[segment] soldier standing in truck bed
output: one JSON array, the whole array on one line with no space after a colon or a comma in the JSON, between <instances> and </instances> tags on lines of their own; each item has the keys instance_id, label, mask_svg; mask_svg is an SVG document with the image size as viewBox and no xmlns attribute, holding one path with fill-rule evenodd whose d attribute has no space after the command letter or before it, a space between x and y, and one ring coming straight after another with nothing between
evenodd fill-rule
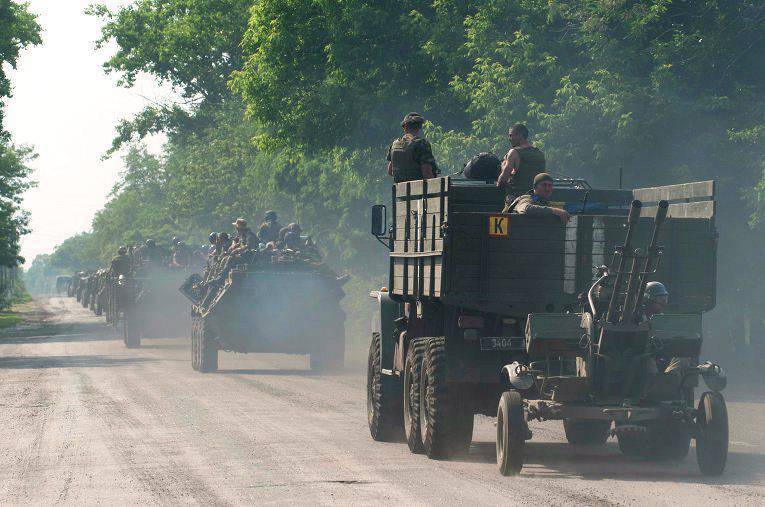
<instances>
[{"instance_id":1,"label":"soldier standing in truck bed","mask_svg":"<svg viewBox=\"0 0 765 507\"><path fill-rule=\"evenodd\" d=\"M433 155L430 143L422 135L422 129L425 119L418 113L408 113L401 122L404 133L402 137L393 141L389 148L387 156L388 163L386 172L393 177L395 183L416 180L434 178L439 172Z\"/></svg>"},{"instance_id":2,"label":"soldier standing in truck bed","mask_svg":"<svg viewBox=\"0 0 765 507\"><path fill-rule=\"evenodd\" d=\"M527 192L532 187L534 179L537 175L546 171L546 162L544 153L529 142L529 132L526 126L522 124L514 124L509 131L509 139L512 147L505 156L501 167L501 171L496 183L498 187L506 187L506 195L505 206L509 206L515 198Z\"/></svg>"}]
</instances>

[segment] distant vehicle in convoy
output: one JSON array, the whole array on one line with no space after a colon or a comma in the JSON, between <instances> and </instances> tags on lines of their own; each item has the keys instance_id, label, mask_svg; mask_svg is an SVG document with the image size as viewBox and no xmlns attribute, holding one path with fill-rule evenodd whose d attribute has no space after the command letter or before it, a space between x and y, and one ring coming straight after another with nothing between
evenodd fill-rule
<instances>
[{"instance_id":1,"label":"distant vehicle in convoy","mask_svg":"<svg viewBox=\"0 0 765 507\"><path fill-rule=\"evenodd\" d=\"M59 295L67 293L68 295L70 286L72 282L72 276L67 276L61 275L56 277L55 288L56 286L56 293Z\"/></svg>"},{"instance_id":2,"label":"distant vehicle in convoy","mask_svg":"<svg viewBox=\"0 0 765 507\"><path fill-rule=\"evenodd\" d=\"M188 274L184 269L174 269L148 261L142 261L128 276L111 277L109 283L109 294L105 299L109 308L107 319L121 334L126 347L131 348L140 347L142 338L170 336L178 335L188 329L190 319L187 304L176 288L187 278Z\"/></svg>"},{"instance_id":3,"label":"distant vehicle in convoy","mask_svg":"<svg viewBox=\"0 0 765 507\"><path fill-rule=\"evenodd\" d=\"M212 372L218 369L218 354L220 350L248 353L271 353L310 354L310 368L321 372L343 367L345 347L344 313L340 305L344 292L336 274L322 264L262 253L249 262L238 264L226 274L224 284L206 299L201 290L201 277L194 275L180 288L192 302L192 366L195 371Z\"/></svg>"},{"instance_id":4,"label":"distant vehicle in convoy","mask_svg":"<svg viewBox=\"0 0 765 507\"><path fill-rule=\"evenodd\" d=\"M525 442L532 437L528 420L562 420L569 443L598 445L615 435L623 454L678 461L687 455L691 438L696 440L697 460L702 473L715 476L724 470L728 446L728 422L725 402L719 391L725 386L725 375L716 363L699 363L702 314L715 306L716 247L714 182L703 182L635 190L597 190L582 181L557 181L553 201L573 215L566 226L556 219L497 213L503 199L502 189L485 182L444 177L396 184L392 196L392 225L388 228L386 206L378 205L372 209L372 233L390 248L388 286L372 292L374 316L368 361L367 410L370 433L376 441L391 441L404 437L412 451L440 460L467 449L472 440L474 414L497 416L497 464L502 475L519 474L525 459ZM639 305L647 282L663 281L672 296L664 313L647 318ZM710 388L695 405L694 390L701 375ZM686 366L671 373L662 368L669 360Z\"/></svg>"}]
</instances>

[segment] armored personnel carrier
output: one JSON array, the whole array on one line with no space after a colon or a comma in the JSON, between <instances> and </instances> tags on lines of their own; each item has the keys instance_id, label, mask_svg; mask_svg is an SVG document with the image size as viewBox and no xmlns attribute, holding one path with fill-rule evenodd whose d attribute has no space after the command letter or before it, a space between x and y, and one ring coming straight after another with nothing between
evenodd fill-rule
<instances>
[{"instance_id":1,"label":"armored personnel carrier","mask_svg":"<svg viewBox=\"0 0 765 507\"><path fill-rule=\"evenodd\" d=\"M322 371L340 368L344 362L345 340L344 326L345 318L340 302L344 294L337 276L324 265L278 255L261 254L248 262L236 265L226 275L221 288L210 288L216 292L205 299L201 289L201 278L197 276L188 280L181 289L192 302L192 366L195 371L208 372L218 370L218 350L246 353L271 353L310 354L310 369Z\"/></svg>"},{"instance_id":2,"label":"armored personnel carrier","mask_svg":"<svg viewBox=\"0 0 765 507\"><path fill-rule=\"evenodd\" d=\"M173 269L145 261L140 265L135 267L130 275L111 279L109 291L107 321L122 331L122 337L127 348L140 347L141 338L172 336L178 336L188 328L190 319L187 304L176 288L187 278L188 273L181 269Z\"/></svg>"},{"instance_id":3,"label":"armored personnel carrier","mask_svg":"<svg viewBox=\"0 0 765 507\"><path fill-rule=\"evenodd\" d=\"M374 316L368 364L367 409L370 432L375 441L393 440L405 436L411 451L442 459L468 448L472 438L474 414L497 415L497 464L503 474L519 473L523 465L526 441L532 437L528 420L562 420L568 441L577 444L598 444L615 435L624 453L659 459L683 459L692 438L696 438L698 463L703 474L720 474L725 466L728 442L727 412L720 392L726 382L720 367L712 363L699 364L702 314L715 306L716 247L714 182L703 182L635 190L596 190L582 181L557 181L552 201L573 215L565 226L558 219L498 213L503 199L502 191L489 183L446 177L395 184L392 196L392 225L388 228L386 206L373 207L371 232L390 247L389 286L372 292ZM649 281L662 281L672 296L664 313L647 318L642 312L642 292ZM702 375L710 388L695 406L694 391ZM685 366L670 373L663 366L671 361Z\"/></svg>"}]
</instances>

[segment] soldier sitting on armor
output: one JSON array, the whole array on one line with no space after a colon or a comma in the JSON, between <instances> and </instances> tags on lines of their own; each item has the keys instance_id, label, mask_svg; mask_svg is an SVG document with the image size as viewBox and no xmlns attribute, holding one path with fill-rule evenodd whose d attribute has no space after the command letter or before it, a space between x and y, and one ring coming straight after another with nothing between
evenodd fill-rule
<instances>
[{"instance_id":1,"label":"soldier sitting on armor","mask_svg":"<svg viewBox=\"0 0 765 507\"><path fill-rule=\"evenodd\" d=\"M270 241L279 241L279 234L282 227L278 221L278 217L276 212L272 210L268 210L264 216L264 221L261 225L258 231L257 236L260 242L267 243Z\"/></svg>"},{"instance_id":2,"label":"soldier sitting on armor","mask_svg":"<svg viewBox=\"0 0 765 507\"><path fill-rule=\"evenodd\" d=\"M279 241L284 242L285 235L289 232L295 232L296 234L300 235L302 231L301 227L297 223L293 222L286 226L281 228L279 232Z\"/></svg>"},{"instance_id":3,"label":"soldier sitting on armor","mask_svg":"<svg viewBox=\"0 0 765 507\"><path fill-rule=\"evenodd\" d=\"M562 209L551 207L549 200L552 194L554 186L553 179L548 173L540 173L533 179L533 189L528 193L516 198L501 211L504 213L511 213L522 214L532 216L557 216L564 224L568 223L570 217L569 213Z\"/></svg>"},{"instance_id":4,"label":"soldier sitting on armor","mask_svg":"<svg viewBox=\"0 0 765 507\"><path fill-rule=\"evenodd\" d=\"M237 218L233 224L236 231L237 248L243 249L246 248L256 248L258 244L258 239L248 226L247 221L242 218Z\"/></svg>"},{"instance_id":5,"label":"soldier sitting on armor","mask_svg":"<svg viewBox=\"0 0 765 507\"><path fill-rule=\"evenodd\" d=\"M118 250L118 254L111 260L109 272L111 276L117 277L121 275L127 275L130 270L130 259L127 253L128 250L126 246L120 246Z\"/></svg>"}]
</instances>

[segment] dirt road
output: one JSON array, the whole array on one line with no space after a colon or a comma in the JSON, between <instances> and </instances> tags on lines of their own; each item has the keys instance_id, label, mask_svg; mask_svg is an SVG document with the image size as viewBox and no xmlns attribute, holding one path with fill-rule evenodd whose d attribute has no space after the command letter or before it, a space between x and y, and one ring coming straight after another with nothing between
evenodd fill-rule
<instances>
[{"instance_id":1,"label":"dirt road","mask_svg":"<svg viewBox=\"0 0 765 507\"><path fill-rule=\"evenodd\" d=\"M492 419L478 418L470 453L445 463L411 455L404 443L379 444L369 438L365 412L365 375L361 365L351 365L343 375L318 376L307 371L306 357L222 354L219 373L202 374L191 371L187 338L147 340L140 350L126 350L110 328L68 299L54 298L43 302L52 317L39 330L27 329L25 335L0 338L0 499L7 504L157 503L242 504L262 503L295 504L548 504L765 504L765 398L739 395L735 384L728 394L732 430L729 466L723 478L707 479L698 474L694 452L680 465L634 462L621 457L614 442L601 449L574 448L566 444L560 423L536 423L532 428L536 438L528 445L528 464L519 478L500 477L494 466L494 428Z\"/></svg>"}]
</instances>

